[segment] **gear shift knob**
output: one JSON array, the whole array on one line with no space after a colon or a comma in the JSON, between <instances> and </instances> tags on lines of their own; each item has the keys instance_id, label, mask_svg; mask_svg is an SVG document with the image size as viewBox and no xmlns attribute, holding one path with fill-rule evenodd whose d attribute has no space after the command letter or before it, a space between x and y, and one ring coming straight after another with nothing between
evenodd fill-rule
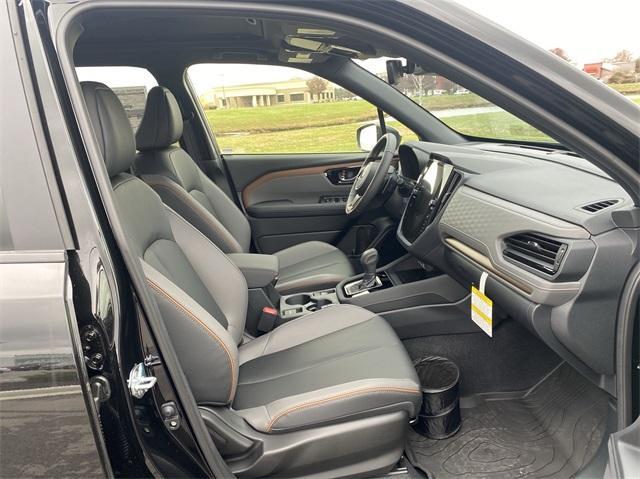
<instances>
[{"instance_id":1,"label":"gear shift knob","mask_svg":"<svg viewBox=\"0 0 640 479\"><path fill-rule=\"evenodd\" d=\"M362 267L363 271L362 286L370 286L374 284L376 276L376 272L378 260L378 253L375 248L371 248L366 250L361 254L360 260Z\"/></svg>"}]
</instances>

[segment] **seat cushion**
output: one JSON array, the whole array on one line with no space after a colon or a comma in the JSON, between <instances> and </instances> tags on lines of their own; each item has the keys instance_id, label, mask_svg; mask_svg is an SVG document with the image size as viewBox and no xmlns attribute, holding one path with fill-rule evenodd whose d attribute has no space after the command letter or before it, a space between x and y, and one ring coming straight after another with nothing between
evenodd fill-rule
<instances>
[{"instance_id":1,"label":"seat cushion","mask_svg":"<svg viewBox=\"0 0 640 479\"><path fill-rule=\"evenodd\" d=\"M241 346L239 352L240 368L238 386L233 408L255 429L267 433L275 433L317 426L400 410L406 411L413 418L419 410L421 399L419 381L403 344L385 320L367 310L351 305L332 306L284 324L268 334Z\"/></svg>"},{"instance_id":2,"label":"seat cushion","mask_svg":"<svg viewBox=\"0 0 640 479\"><path fill-rule=\"evenodd\" d=\"M280 267L279 277L276 288L281 294L289 294L297 292L318 290L333 287L341 281L354 275L355 271L346 255L341 251L330 244L318 241L310 241L287 248L275 253L278 258Z\"/></svg>"}]
</instances>

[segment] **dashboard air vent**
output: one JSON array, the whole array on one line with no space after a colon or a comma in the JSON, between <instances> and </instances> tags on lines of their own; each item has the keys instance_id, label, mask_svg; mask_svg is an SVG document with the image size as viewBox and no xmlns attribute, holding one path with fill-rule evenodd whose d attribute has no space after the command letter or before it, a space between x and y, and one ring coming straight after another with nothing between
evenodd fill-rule
<instances>
[{"instance_id":1,"label":"dashboard air vent","mask_svg":"<svg viewBox=\"0 0 640 479\"><path fill-rule=\"evenodd\" d=\"M567 245L550 238L534 233L521 233L506 238L504 241L505 246L503 250L503 255L508 258L514 261L525 265L536 270L552 275L557 272L563 257L567 249Z\"/></svg>"},{"instance_id":2,"label":"dashboard air vent","mask_svg":"<svg viewBox=\"0 0 640 479\"><path fill-rule=\"evenodd\" d=\"M588 204L579 208L589 213L595 213L604 209L613 206L621 201L618 199L611 199L607 200L604 200Z\"/></svg>"}]
</instances>

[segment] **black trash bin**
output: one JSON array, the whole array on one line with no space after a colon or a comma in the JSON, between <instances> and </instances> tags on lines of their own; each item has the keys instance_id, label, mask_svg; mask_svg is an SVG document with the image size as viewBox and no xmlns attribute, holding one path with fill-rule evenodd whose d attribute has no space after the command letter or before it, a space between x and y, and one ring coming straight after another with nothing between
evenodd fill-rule
<instances>
[{"instance_id":1,"label":"black trash bin","mask_svg":"<svg viewBox=\"0 0 640 479\"><path fill-rule=\"evenodd\" d=\"M455 363L443 357L430 356L422 358L414 363L421 385L423 396L423 402L418 420L414 426L417 432L432 439L443 439L452 436L460 429L461 421L459 403L459 369Z\"/></svg>"}]
</instances>

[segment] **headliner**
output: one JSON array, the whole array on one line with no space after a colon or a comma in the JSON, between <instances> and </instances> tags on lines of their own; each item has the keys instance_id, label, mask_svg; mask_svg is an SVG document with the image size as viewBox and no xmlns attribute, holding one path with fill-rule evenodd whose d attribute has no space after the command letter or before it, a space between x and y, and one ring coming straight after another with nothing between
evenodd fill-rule
<instances>
[{"instance_id":1,"label":"headliner","mask_svg":"<svg viewBox=\"0 0 640 479\"><path fill-rule=\"evenodd\" d=\"M300 63L289 63L286 57L299 50L284 43L288 35L300 36L298 28L329 28L325 26L268 19L261 19L206 13L195 14L191 11L180 15L175 11L158 10L151 13L147 9L135 11L103 11L90 13L82 20L83 30L74 48L74 59L76 66L94 66L121 65L147 67L154 65L170 63L185 65L207 62L221 62L264 63L303 67ZM355 57L363 59L379 56L383 54L369 43L344 32L331 27L336 35L319 37L305 34L305 37L357 50ZM327 53L313 53L313 63L322 63L335 54Z\"/></svg>"}]
</instances>

